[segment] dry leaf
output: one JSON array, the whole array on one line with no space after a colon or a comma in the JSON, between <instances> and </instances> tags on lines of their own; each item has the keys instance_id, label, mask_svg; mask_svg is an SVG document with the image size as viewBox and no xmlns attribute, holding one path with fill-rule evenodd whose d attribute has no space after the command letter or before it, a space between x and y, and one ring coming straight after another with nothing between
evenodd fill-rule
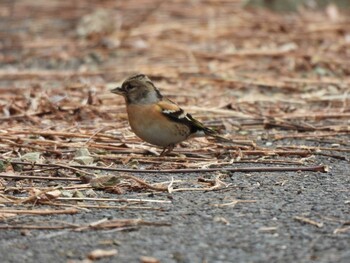
<instances>
[{"instance_id":1,"label":"dry leaf","mask_svg":"<svg viewBox=\"0 0 350 263\"><path fill-rule=\"evenodd\" d=\"M62 192L59 190L54 190L52 191L46 192L45 194L50 200L58 198L60 195L61 197Z\"/></svg>"}]
</instances>

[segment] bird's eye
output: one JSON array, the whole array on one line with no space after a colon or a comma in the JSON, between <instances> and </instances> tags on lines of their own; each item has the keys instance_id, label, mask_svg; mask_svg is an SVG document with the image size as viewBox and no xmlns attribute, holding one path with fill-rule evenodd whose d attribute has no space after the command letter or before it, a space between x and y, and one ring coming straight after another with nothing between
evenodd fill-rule
<instances>
[{"instance_id":1,"label":"bird's eye","mask_svg":"<svg viewBox=\"0 0 350 263\"><path fill-rule=\"evenodd\" d=\"M128 85L124 88L128 91L130 91L136 87L137 86L130 85Z\"/></svg>"}]
</instances>

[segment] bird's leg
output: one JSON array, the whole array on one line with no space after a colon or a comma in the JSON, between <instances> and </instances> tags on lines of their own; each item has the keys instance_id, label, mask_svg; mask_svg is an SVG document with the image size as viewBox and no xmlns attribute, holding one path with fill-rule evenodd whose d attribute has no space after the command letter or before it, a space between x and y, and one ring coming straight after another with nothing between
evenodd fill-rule
<instances>
[{"instance_id":1,"label":"bird's leg","mask_svg":"<svg viewBox=\"0 0 350 263\"><path fill-rule=\"evenodd\" d=\"M160 157L162 157L166 155L171 152L174 148L176 146L173 144L168 145L166 148L165 146L163 150L160 154Z\"/></svg>"}]
</instances>

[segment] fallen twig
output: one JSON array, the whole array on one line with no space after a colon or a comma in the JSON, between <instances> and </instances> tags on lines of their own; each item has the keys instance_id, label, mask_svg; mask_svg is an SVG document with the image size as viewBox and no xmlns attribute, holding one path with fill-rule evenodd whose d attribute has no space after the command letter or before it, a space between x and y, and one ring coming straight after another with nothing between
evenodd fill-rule
<instances>
[{"instance_id":1,"label":"fallen twig","mask_svg":"<svg viewBox=\"0 0 350 263\"><path fill-rule=\"evenodd\" d=\"M73 209L55 210L26 210L8 209L0 209L0 213L8 213L19 214L38 215L48 215L67 214L74 214L78 213L78 211L77 209Z\"/></svg>"},{"instance_id":2,"label":"fallen twig","mask_svg":"<svg viewBox=\"0 0 350 263\"><path fill-rule=\"evenodd\" d=\"M236 204L241 203L254 203L258 201L255 200L234 200L228 203L220 204L213 204L213 206L218 207L234 207Z\"/></svg>"},{"instance_id":3,"label":"fallen twig","mask_svg":"<svg viewBox=\"0 0 350 263\"><path fill-rule=\"evenodd\" d=\"M36 176L18 175L8 174L4 173L0 173L0 178L10 178L22 180L26 179L39 180L50 180L67 181L81 181L81 179L77 178L70 178L56 177L40 176Z\"/></svg>"},{"instance_id":4,"label":"fallen twig","mask_svg":"<svg viewBox=\"0 0 350 263\"><path fill-rule=\"evenodd\" d=\"M79 225L66 224L58 226L56 222L55 225L25 225L27 224L7 225L9 224L0 225L0 229L19 229L42 230L49 230L68 229L72 229L76 231L93 230L99 230L115 228L119 229L119 228L140 226L144 225L149 226L170 226L171 224L167 222L157 222L145 221L141 219L115 219L111 220L104 220L87 224Z\"/></svg>"},{"instance_id":5,"label":"fallen twig","mask_svg":"<svg viewBox=\"0 0 350 263\"><path fill-rule=\"evenodd\" d=\"M162 200L144 199L124 199L106 198L89 198L67 197L60 197L55 199L55 200L64 201L62 200L69 201L91 201L110 202L117 202L136 203L171 203L171 201L166 200Z\"/></svg>"},{"instance_id":6,"label":"fallen twig","mask_svg":"<svg viewBox=\"0 0 350 263\"><path fill-rule=\"evenodd\" d=\"M323 227L324 223L323 225L323 222L320 223L308 218L300 216L295 216L294 219L301 222L317 226L319 228Z\"/></svg>"},{"instance_id":7,"label":"fallen twig","mask_svg":"<svg viewBox=\"0 0 350 263\"><path fill-rule=\"evenodd\" d=\"M280 167L220 167L216 168L196 169L168 169L160 170L134 169L116 168L96 166L82 165L64 165L64 168L69 168L69 167L79 169L103 170L108 171L113 171L131 173L194 173L213 172L217 171L228 172L274 172L299 171L325 172L329 169L325 165L313 166L289 167L288 166ZM26 162L18 161L8 161L12 164L18 164L35 166L54 167L59 167L63 168L61 164L43 164Z\"/></svg>"}]
</instances>

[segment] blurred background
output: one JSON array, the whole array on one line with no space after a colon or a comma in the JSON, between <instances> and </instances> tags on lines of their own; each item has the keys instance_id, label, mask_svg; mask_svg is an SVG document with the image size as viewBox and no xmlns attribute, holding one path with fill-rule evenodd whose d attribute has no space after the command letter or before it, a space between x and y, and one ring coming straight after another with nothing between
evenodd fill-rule
<instances>
[{"instance_id":1,"label":"blurred background","mask_svg":"<svg viewBox=\"0 0 350 263\"><path fill-rule=\"evenodd\" d=\"M10 70L23 69L48 69L85 71L90 70L97 70L112 79L122 78L131 71L140 71L154 75L166 73L167 77L174 77L181 73L196 73L231 74L259 70L286 75L291 72L279 72L284 69L291 71L299 68L317 67L315 60L340 55L344 52L349 41L349 19L339 11L350 4L347 0L320 1L304 0L253 0L249 1L233 0L227 1L223 0L191 1L178 0L170 1L150 0L132 1L88 0L66 1L9 1L3 0L0 8L1 50L1 68ZM315 72L327 74L337 73L335 67L340 65L328 65L328 67ZM279 10L284 13L273 13L268 10ZM307 66L307 59L315 62Z\"/></svg>"}]
</instances>

